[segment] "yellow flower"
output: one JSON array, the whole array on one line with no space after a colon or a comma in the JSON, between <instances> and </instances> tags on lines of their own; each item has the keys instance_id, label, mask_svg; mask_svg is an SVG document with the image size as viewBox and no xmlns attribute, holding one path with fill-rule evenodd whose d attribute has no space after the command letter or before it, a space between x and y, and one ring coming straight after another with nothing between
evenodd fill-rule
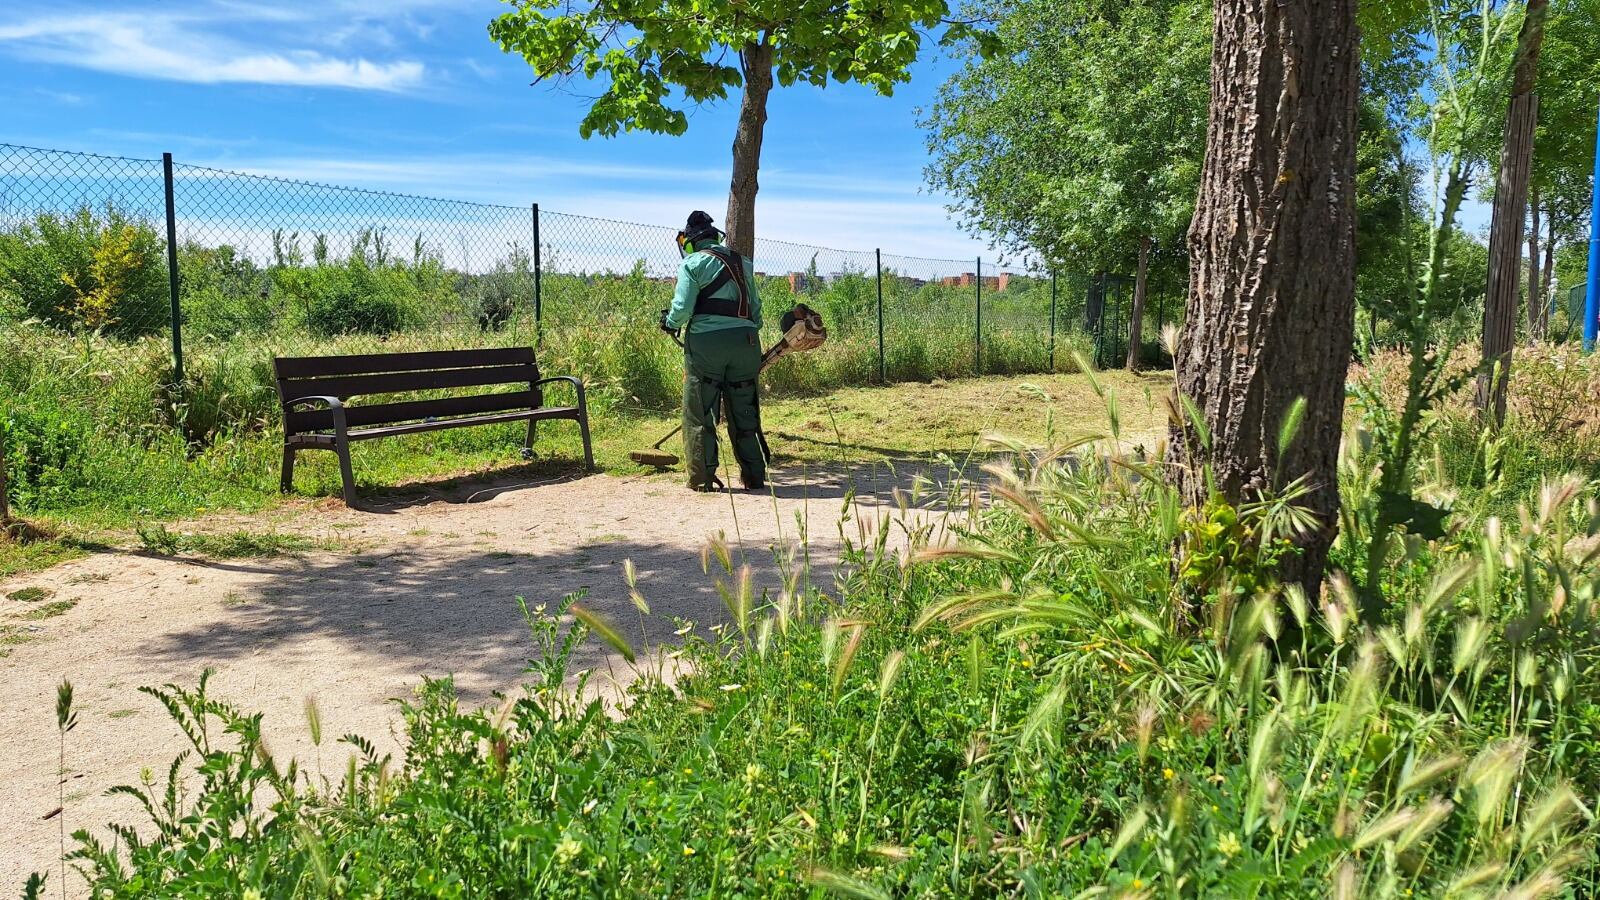
<instances>
[{"instance_id":1,"label":"yellow flower","mask_svg":"<svg viewBox=\"0 0 1600 900\"><path fill-rule=\"evenodd\" d=\"M695 855L696 852L692 846L685 845L683 849L683 856L688 857Z\"/></svg>"},{"instance_id":2,"label":"yellow flower","mask_svg":"<svg viewBox=\"0 0 1600 900\"><path fill-rule=\"evenodd\" d=\"M1162 772L1163 778L1167 780L1172 780L1175 776L1174 770L1170 768L1164 768Z\"/></svg>"},{"instance_id":3,"label":"yellow flower","mask_svg":"<svg viewBox=\"0 0 1600 900\"><path fill-rule=\"evenodd\" d=\"M694 770L686 766L683 770L683 775L693 775Z\"/></svg>"},{"instance_id":4,"label":"yellow flower","mask_svg":"<svg viewBox=\"0 0 1600 900\"><path fill-rule=\"evenodd\" d=\"M1136 890L1140 890L1144 887L1144 883L1141 879L1135 878L1132 883L1132 887Z\"/></svg>"},{"instance_id":5,"label":"yellow flower","mask_svg":"<svg viewBox=\"0 0 1600 900\"><path fill-rule=\"evenodd\" d=\"M1238 836L1232 832L1228 832L1220 837L1217 843L1217 851L1227 857L1231 857L1242 851L1242 844Z\"/></svg>"}]
</instances>

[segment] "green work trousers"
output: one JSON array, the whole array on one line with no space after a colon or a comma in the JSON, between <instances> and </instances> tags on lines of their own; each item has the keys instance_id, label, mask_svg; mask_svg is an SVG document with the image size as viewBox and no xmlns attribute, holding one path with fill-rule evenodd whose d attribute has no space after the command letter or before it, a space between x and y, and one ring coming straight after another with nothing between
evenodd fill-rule
<instances>
[{"instance_id":1,"label":"green work trousers","mask_svg":"<svg viewBox=\"0 0 1600 900\"><path fill-rule=\"evenodd\" d=\"M683 428L688 485L702 490L714 486L719 463L716 427L722 409L727 410L729 434L745 488L764 486L766 475L766 455L760 420L758 384L762 354L757 329L737 327L686 335Z\"/></svg>"}]
</instances>

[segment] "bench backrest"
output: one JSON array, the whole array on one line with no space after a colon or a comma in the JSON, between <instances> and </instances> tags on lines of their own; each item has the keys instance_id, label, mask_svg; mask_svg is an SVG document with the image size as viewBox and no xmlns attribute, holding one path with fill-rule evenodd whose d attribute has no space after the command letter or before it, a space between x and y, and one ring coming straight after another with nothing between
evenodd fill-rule
<instances>
[{"instance_id":1,"label":"bench backrest","mask_svg":"<svg viewBox=\"0 0 1600 900\"><path fill-rule=\"evenodd\" d=\"M346 400L353 397L515 384L527 385L526 390L414 400L405 400L346 406L346 423L353 427L535 408L542 406L538 367L532 347L480 349L309 357L279 357L274 360L278 391L283 404L285 431L291 435L333 428L332 414L324 409L287 410L289 402L311 396L331 396Z\"/></svg>"}]
</instances>

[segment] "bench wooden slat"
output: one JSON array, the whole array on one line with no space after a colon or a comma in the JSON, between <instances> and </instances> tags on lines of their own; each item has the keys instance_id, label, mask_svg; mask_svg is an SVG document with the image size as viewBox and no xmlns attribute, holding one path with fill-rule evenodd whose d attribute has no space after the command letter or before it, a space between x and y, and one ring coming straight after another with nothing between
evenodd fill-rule
<instances>
[{"instance_id":1,"label":"bench wooden slat","mask_svg":"<svg viewBox=\"0 0 1600 900\"><path fill-rule=\"evenodd\" d=\"M514 392L366 405L347 406L345 410L347 426L352 429L364 426L395 424L427 418L443 418L509 410L530 410L536 407L540 399L538 392L528 390ZM323 409L289 412L285 418L285 431L291 434L332 429L334 421L331 411Z\"/></svg>"},{"instance_id":2,"label":"bench wooden slat","mask_svg":"<svg viewBox=\"0 0 1600 900\"><path fill-rule=\"evenodd\" d=\"M291 379L467 367L524 364L535 363L534 350L530 347L480 349L346 355L319 357L279 357L274 360L278 379Z\"/></svg>"},{"instance_id":3,"label":"bench wooden slat","mask_svg":"<svg viewBox=\"0 0 1600 900\"><path fill-rule=\"evenodd\" d=\"M530 362L512 365L465 368L281 380L280 391L285 401L312 396L331 396L346 398L354 396L516 383L528 384L539 379L538 367Z\"/></svg>"},{"instance_id":4,"label":"bench wooden slat","mask_svg":"<svg viewBox=\"0 0 1600 900\"><path fill-rule=\"evenodd\" d=\"M533 410L523 410L463 418L447 419L377 427L351 432L349 436L351 441L356 441L432 431L457 427L552 419L576 419L580 413L576 407L552 407Z\"/></svg>"}]
</instances>

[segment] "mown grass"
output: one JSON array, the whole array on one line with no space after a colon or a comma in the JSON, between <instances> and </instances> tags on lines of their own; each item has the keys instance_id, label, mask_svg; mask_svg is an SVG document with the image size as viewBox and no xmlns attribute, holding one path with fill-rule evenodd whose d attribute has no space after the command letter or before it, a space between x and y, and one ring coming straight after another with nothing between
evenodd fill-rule
<instances>
[{"instance_id":1,"label":"mown grass","mask_svg":"<svg viewBox=\"0 0 1600 900\"><path fill-rule=\"evenodd\" d=\"M271 558L317 550L337 549L340 545L336 542L312 539L301 535L277 532L241 529L217 533L175 531L159 524L140 526L136 531L144 551L161 555L177 555L182 554L215 559Z\"/></svg>"}]
</instances>

